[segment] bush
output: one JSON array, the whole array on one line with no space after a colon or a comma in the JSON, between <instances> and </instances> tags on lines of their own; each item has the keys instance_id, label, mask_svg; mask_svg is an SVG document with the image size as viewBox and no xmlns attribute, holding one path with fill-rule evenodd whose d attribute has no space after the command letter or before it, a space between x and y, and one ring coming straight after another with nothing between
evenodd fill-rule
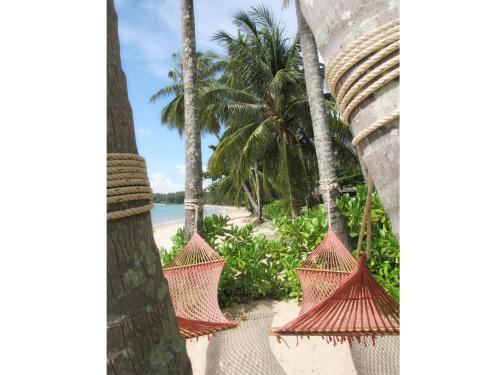
<instances>
[{"instance_id":1,"label":"bush","mask_svg":"<svg viewBox=\"0 0 500 375\"><path fill-rule=\"evenodd\" d=\"M308 252L317 247L325 235L328 227L326 217L323 210L323 206L321 205L313 209L303 208L302 211L302 215L294 219L290 219L283 217L273 219L273 227L280 236L279 238L292 246L296 247L302 251Z\"/></svg>"},{"instance_id":2,"label":"bush","mask_svg":"<svg viewBox=\"0 0 500 375\"><path fill-rule=\"evenodd\" d=\"M282 210L283 204L278 201L270 204L273 227L279 235L279 240L267 240L263 235L253 236L254 225L250 225L240 228L229 224L229 216L213 215L204 218L204 238L226 261L226 266L222 273L219 285L219 302L222 307L255 299L267 298L276 299L301 298L300 284L294 269L300 266L307 255L319 245L327 230L327 222L322 205L312 209L303 209L301 216L291 220ZM372 210L373 232L372 252L367 264L375 277L394 299L399 299L399 246L390 229L389 219L383 210L377 197L373 195L374 206ZM358 194L354 197L345 194L338 201L339 207L344 215L353 238L357 239L366 196L366 186L362 185L356 187ZM173 237L172 251L168 254L164 249L160 250L163 268L185 245L183 230L179 229Z\"/></svg>"},{"instance_id":3,"label":"bush","mask_svg":"<svg viewBox=\"0 0 500 375\"><path fill-rule=\"evenodd\" d=\"M267 298L276 299L300 297L300 285L294 270L301 264L308 251L305 240L299 243L291 239L271 241L260 235L256 236L252 235L254 225L247 225L241 228L228 224L229 217L212 215L204 218L204 238L226 261L226 266L222 273L219 285L219 302L222 307L226 307L234 303L240 303L255 299ZM163 268L176 256L186 243L183 234L183 229L179 229L172 238L173 244L171 251L159 250ZM316 227L303 224L302 234L303 238L313 238L303 233L308 230L315 231Z\"/></svg>"},{"instance_id":4,"label":"bush","mask_svg":"<svg viewBox=\"0 0 500 375\"><path fill-rule=\"evenodd\" d=\"M266 205L263 209L263 217L269 220L280 218L287 218L290 216L291 210L289 202L281 200L276 200Z\"/></svg>"},{"instance_id":5,"label":"bush","mask_svg":"<svg viewBox=\"0 0 500 375\"><path fill-rule=\"evenodd\" d=\"M390 221L379 200L375 191L372 196L372 210L371 214L372 226L372 247L367 264L376 279L393 298L399 301L399 244L392 232ZM351 236L357 242L359 235L360 226L367 195L367 185L358 185L356 188L357 196L351 196L344 194L337 202L338 206L346 220ZM367 245L365 239L363 249ZM357 257L356 250L352 254Z\"/></svg>"}]
</instances>

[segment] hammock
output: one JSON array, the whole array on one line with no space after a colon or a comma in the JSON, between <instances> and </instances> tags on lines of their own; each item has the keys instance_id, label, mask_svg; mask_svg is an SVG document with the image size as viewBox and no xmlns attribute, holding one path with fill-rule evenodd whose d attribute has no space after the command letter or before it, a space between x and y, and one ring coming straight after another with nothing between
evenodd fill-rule
<instances>
[{"instance_id":1,"label":"hammock","mask_svg":"<svg viewBox=\"0 0 500 375\"><path fill-rule=\"evenodd\" d=\"M238 323L226 320L219 307L217 297L218 283L225 261L195 232L180 253L172 260L167 268L163 269L163 275L167 279L171 298L180 332L185 339L212 334L216 332L236 327Z\"/></svg>"},{"instance_id":2,"label":"hammock","mask_svg":"<svg viewBox=\"0 0 500 375\"><path fill-rule=\"evenodd\" d=\"M340 284L356 267L356 261L350 253L335 234L333 230L329 228L327 234L316 249L306 258L301 267L296 269L297 274L299 278L303 297L299 316L308 311L329 296Z\"/></svg>"},{"instance_id":3,"label":"hammock","mask_svg":"<svg viewBox=\"0 0 500 375\"><path fill-rule=\"evenodd\" d=\"M348 341L351 346L354 340L366 343L366 338L371 337L374 344L376 336L391 336L399 335L399 306L374 279L367 267L366 262L371 246L371 225L368 225L367 234L367 248L366 252L361 251L361 246L367 222L371 223L371 200L373 184L370 178L368 185L368 193L358 243L358 259L356 268L352 274L348 276L336 290L322 302L317 305L282 327L271 330L277 335L279 341L281 335L309 336L314 335L326 336L327 340L334 343Z\"/></svg>"},{"instance_id":4,"label":"hammock","mask_svg":"<svg viewBox=\"0 0 500 375\"><path fill-rule=\"evenodd\" d=\"M366 254L364 253L359 256L356 269L330 297L286 325L273 331L279 335L293 335L306 336L317 335L326 336L328 340L334 343L347 341L351 343L355 338L359 343L362 338L389 335L399 335L399 305L389 297L385 291L376 281L366 267Z\"/></svg>"}]
</instances>

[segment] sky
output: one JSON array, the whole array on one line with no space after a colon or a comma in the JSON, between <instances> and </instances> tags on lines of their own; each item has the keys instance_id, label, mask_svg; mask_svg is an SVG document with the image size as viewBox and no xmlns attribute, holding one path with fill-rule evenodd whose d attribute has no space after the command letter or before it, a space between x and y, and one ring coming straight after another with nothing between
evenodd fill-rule
<instances>
[{"instance_id":1,"label":"sky","mask_svg":"<svg viewBox=\"0 0 500 375\"><path fill-rule=\"evenodd\" d=\"M180 138L176 130L170 130L160 124L160 114L168 99L161 100L152 105L148 100L154 92L170 83L167 75L169 70L173 68L172 54L181 50L180 0L114 0L117 12L122 64L127 80L129 98L132 108L136 137L139 153L146 159L150 181L153 191L165 193L184 190L184 137ZM234 33L237 29L231 22L239 10L250 10L251 6L263 5L271 9L276 17L285 28L287 35L292 38L296 32L296 16L293 0L287 9L281 10L282 0L240 0L194 0L196 28L196 44L199 51L210 50L220 54L224 52L211 38L218 31L222 30ZM218 143L214 135L204 135L202 139L202 150L203 168L205 169L212 152L208 146ZM205 188L210 181L205 181Z\"/></svg>"}]
</instances>

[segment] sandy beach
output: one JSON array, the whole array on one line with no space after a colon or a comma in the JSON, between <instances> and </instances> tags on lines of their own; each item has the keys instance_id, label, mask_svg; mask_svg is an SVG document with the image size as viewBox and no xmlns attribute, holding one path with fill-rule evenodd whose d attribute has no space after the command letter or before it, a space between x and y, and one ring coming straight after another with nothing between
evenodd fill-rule
<instances>
[{"instance_id":1,"label":"sandy beach","mask_svg":"<svg viewBox=\"0 0 500 375\"><path fill-rule=\"evenodd\" d=\"M184 227L184 219L179 219L153 225L153 229L155 241L159 249L162 247L168 250L172 244L171 238L179 228ZM223 206L211 205L206 205L204 206L214 208L222 215L226 215L230 217L230 223L237 226L243 226L253 222L254 220L249 211L244 207Z\"/></svg>"},{"instance_id":2,"label":"sandy beach","mask_svg":"<svg viewBox=\"0 0 500 375\"><path fill-rule=\"evenodd\" d=\"M209 374L220 375L260 374L273 375L303 375L310 374L325 375L334 373L338 375L356 375L356 370L348 343L336 346L328 344L320 336L298 339L294 337L283 337L280 344L274 336L268 336L271 327L278 327L293 319L298 315L300 307L296 301L275 301L264 300L254 301L244 305L235 305L231 308L224 310L226 316L239 322L238 328L218 333L209 340L205 337L187 341L187 349L192 365L194 375L205 375Z\"/></svg>"},{"instance_id":3,"label":"sandy beach","mask_svg":"<svg viewBox=\"0 0 500 375\"><path fill-rule=\"evenodd\" d=\"M265 374L274 375L331 374L334 368L337 375L355 375L356 371L348 344L334 347L318 337L311 337L298 343L296 337L285 337L280 344L274 336L267 336L271 327L279 327L297 316L301 306L295 301L277 301L261 300L242 305L236 305L223 311L229 319L239 321L238 329L220 332L209 340L205 337L187 341L187 349L192 365L194 375L219 374L233 375L246 374ZM170 239L184 224L184 219L153 225L155 240L159 248L170 249L171 243ZM255 218L243 207L219 206L209 206L217 209L220 214L229 215L231 224L241 226L254 222ZM270 222L265 222L256 226L253 233L265 235L269 240L277 237L273 231Z\"/></svg>"}]
</instances>

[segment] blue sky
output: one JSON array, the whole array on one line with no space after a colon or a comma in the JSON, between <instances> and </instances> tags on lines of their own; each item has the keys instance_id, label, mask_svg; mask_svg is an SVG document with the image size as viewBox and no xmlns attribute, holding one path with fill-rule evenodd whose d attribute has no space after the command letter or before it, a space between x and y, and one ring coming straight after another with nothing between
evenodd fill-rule
<instances>
[{"instance_id":1,"label":"blue sky","mask_svg":"<svg viewBox=\"0 0 500 375\"><path fill-rule=\"evenodd\" d=\"M148 99L155 91L169 83L167 73L173 66L172 53L181 51L180 14L180 0L115 0L119 21L119 33L121 49L122 65L127 77L128 93L132 108L136 135L139 153L146 158L152 188L156 192L170 192L184 190L184 138L180 138L176 131L168 130L160 124L160 112L167 100L151 104ZM233 16L240 10L249 10L252 6L264 5L272 10L275 16L286 29L289 36L293 37L296 32L296 19L294 2L290 2L289 9L281 10L282 0L251 1L219 0L195 0L196 37L197 49L201 51L211 50L220 53L224 52L217 44L211 41L212 35L221 29L233 33L236 29L232 22ZM218 143L213 135L207 135L202 137L202 149L203 163L204 169L212 152L207 146Z\"/></svg>"}]
</instances>

